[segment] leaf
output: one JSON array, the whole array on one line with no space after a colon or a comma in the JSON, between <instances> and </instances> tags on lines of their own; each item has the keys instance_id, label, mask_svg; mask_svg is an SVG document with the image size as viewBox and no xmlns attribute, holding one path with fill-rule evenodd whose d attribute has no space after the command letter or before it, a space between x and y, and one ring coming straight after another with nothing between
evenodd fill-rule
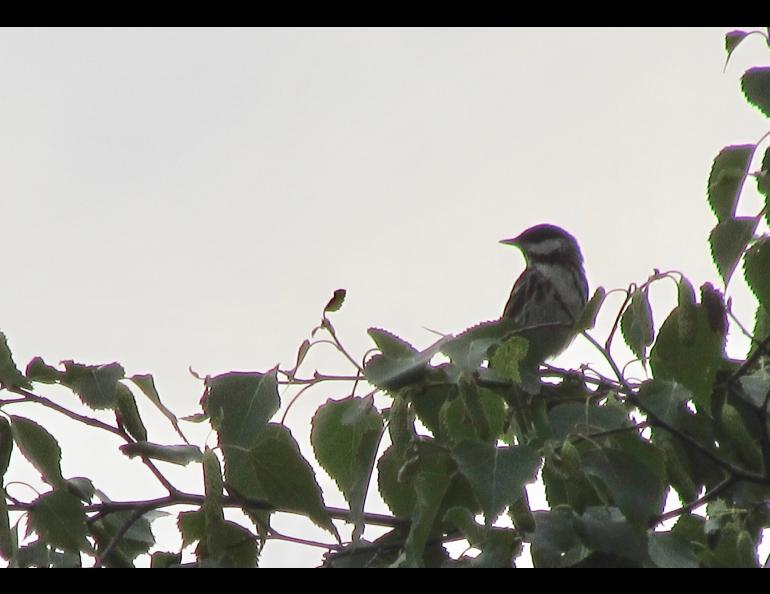
<instances>
[{"instance_id":1,"label":"leaf","mask_svg":"<svg viewBox=\"0 0 770 594\"><path fill-rule=\"evenodd\" d=\"M397 517L405 518L410 516L415 505L416 497L410 481L398 479L404 461L397 448L391 445L383 453L377 461L378 476L378 486L381 497L393 514Z\"/></svg>"},{"instance_id":2,"label":"leaf","mask_svg":"<svg viewBox=\"0 0 770 594\"><path fill-rule=\"evenodd\" d=\"M620 325L624 339L636 357L644 362L646 358L647 348L653 343L654 329L652 315L647 288L642 290L637 289L633 292L630 303L622 315Z\"/></svg>"},{"instance_id":3,"label":"leaf","mask_svg":"<svg viewBox=\"0 0 770 594\"><path fill-rule=\"evenodd\" d=\"M719 222L710 234L709 239L713 259L726 287L730 280L737 265L753 235L758 223L758 219L751 217L737 217L735 218L727 218Z\"/></svg>"},{"instance_id":4,"label":"leaf","mask_svg":"<svg viewBox=\"0 0 770 594\"><path fill-rule=\"evenodd\" d=\"M606 296L606 290L601 286L599 286L587 303L581 315L576 322L574 330L575 334L579 334L585 331L592 329L595 325L598 314Z\"/></svg>"},{"instance_id":5,"label":"leaf","mask_svg":"<svg viewBox=\"0 0 770 594\"><path fill-rule=\"evenodd\" d=\"M41 474L44 480L53 487L63 485L64 481L61 471L60 463L61 459L61 450L57 441L46 429L34 421L23 417L15 416L10 416L13 438L22 453Z\"/></svg>"},{"instance_id":6,"label":"leaf","mask_svg":"<svg viewBox=\"0 0 770 594\"><path fill-rule=\"evenodd\" d=\"M770 67L754 67L749 69L741 76L741 86L744 94L749 103L758 108L761 113L767 117L770 117Z\"/></svg>"},{"instance_id":7,"label":"leaf","mask_svg":"<svg viewBox=\"0 0 770 594\"><path fill-rule=\"evenodd\" d=\"M82 551L87 552L92 549L86 539L87 534L86 515L82 502L75 496L64 490L57 489L41 495L33 503L28 515L31 528L47 543L65 551Z\"/></svg>"},{"instance_id":8,"label":"leaf","mask_svg":"<svg viewBox=\"0 0 770 594\"><path fill-rule=\"evenodd\" d=\"M513 336L501 344L495 351L491 361L491 365L500 376L517 383L521 383L520 364L525 358L529 349L529 344L527 340L519 336Z\"/></svg>"},{"instance_id":9,"label":"leaf","mask_svg":"<svg viewBox=\"0 0 770 594\"><path fill-rule=\"evenodd\" d=\"M612 507L588 507L582 515L576 516L574 524L576 533L582 542L593 551L616 554L633 561L642 562L647 559L647 532L630 525L619 509Z\"/></svg>"},{"instance_id":10,"label":"leaf","mask_svg":"<svg viewBox=\"0 0 770 594\"><path fill-rule=\"evenodd\" d=\"M611 430L631 425L623 408L612 406L596 406L574 403L567 403L554 406L548 414L549 422L553 437L558 440L565 440L568 436L576 434L581 435L597 432Z\"/></svg>"},{"instance_id":11,"label":"leaf","mask_svg":"<svg viewBox=\"0 0 770 594\"><path fill-rule=\"evenodd\" d=\"M11 530L6 500L4 493L0 493L0 555L3 559L10 560L14 555L16 547L17 549L15 536Z\"/></svg>"},{"instance_id":12,"label":"leaf","mask_svg":"<svg viewBox=\"0 0 770 594\"><path fill-rule=\"evenodd\" d=\"M48 366L40 356L35 356L28 364L25 371L25 374L30 381L43 383L52 384L59 382L64 373L49 365Z\"/></svg>"},{"instance_id":13,"label":"leaf","mask_svg":"<svg viewBox=\"0 0 770 594\"><path fill-rule=\"evenodd\" d=\"M726 70L727 65L732 54L741 42L747 37L748 33L740 30L733 30L725 34L725 45L726 57L724 69Z\"/></svg>"},{"instance_id":14,"label":"leaf","mask_svg":"<svg viewBox=\"0 0 770 594\"><path fill-rule=\"evenodd\" d=\"M276 413L280 405L275 370L266 374L235 372L227 373L208 379L206 383L206 392L202 401L204 411L209 415L213 427L218 433L218 441L224 453L226 482L244 496L259 498L259 488L254 481L249 452L272 416Z\"/></svg>"},{"instance_id":15,"label":"leaf","mask_svg":"<svg viewBox=\"0 0 770 594\"><path fill-rule=\"evenodd\" d=\"M680 326L681 306L675 307L661 326L655 343L650 354L650 363L655 379L675 381L681 384L691 392L697 405L709 410L712 388L717 372L723 363L725 336L713 330L707 309L702 305L697 305L692 312L692 330L690 339L686 341L681 337Z\"/></svg>"},{"instance_id":16,"label":"leaf","mask_svg":"<svg viewBox=\"0 0 770 594\"><path fill-rule=\"evenodd\" d=\"M770 369L763 367L751 374L740 377L739 381L741 386L741 390L736 391L737 395L757 408L762 408L770 390Z\"/></svg>"},{"instance_id":17,"label":"leaf","mask_svg":"<svg viewBox=\"0 0 770 594\"><path fill-rule=\"evenodd\" d=\"M731 145L723 148L713 162L708 181L708 201L719 222L725 219L734 217L740 189L746 177L752 156L756 145Z\"/></svg>"},{"instance_id":18,"label":"leaf","mask_svg":"<svg viewBox=\"0 0 770 594\"><path fill-rule=\"evenodd\" d=\"M393 358L410 357L418 351L409 343L397 336L385 330L373 327L370 327L367 332L377 346L377 347L385 357Z\"/></svg>"},{"instance_id":19,"label":"leaf","mask_svg":"<svg viewBox=\"0 0 770 594\"><path fill-rule=\"evenodd\" d=\"M678 420L685 407L685 403L692 398L692 394L683 386L675 382L659 380L649 380L642 383L639 389L638 398L642 405L656 417L673 426L678 426Z\"/></svg>"},{"instance_id":20,"label":"leaf","mask_svg":"<svg viewBox=\"0 0 770 594\"><path fill-rule=\"evenodd\" d=\"M686 345L691 345L694 339L696 312L696 298L694 288L688 279L682 274L678 287L678 304L679 306L677 318L680 341Z\"/></svg>"},{"instance_id":21,"label":"leaf","mask_svg":"<svg viewBox=\"0 0 770 594\"><path fill-rule=\"evenodd\" d=\"M470 441L463 441L453 448L452 456L461 472L468 480L484 512L487 525L491 525L497 518L505 507L518 499L525 484L534 481L541 462L540 457L536 451L526 446L498 447L493 445Z\"/></svg>"},{"instance_id":22,"label":"leaf","mask_svg":"<svg viewBox=\"0 0 770 594\"><path fill-rule=\"evenodd\" d=\"M151 561L150 568L166 568L178 566L181 564L182 556L181 552L178 553L162 551L158 551L151 554Z\"/></svg>"},{"instance_id":23,"label":"leaf","mask_svg":"<svg viewBox=\"0 0 770 594\"><path fill-rule=\"evenodd\" d=\"M85 477L73 477L66 480L66 484L69 491L86 503L90 502L96 493L96 489L91 480Z\"/></svg>"},{"instance_id":24,"label":"leaf","mask_svg":"<svg viewBox=\"0 0 770 594\"><path fill-rule=\"evenodd\" d=\"M7 389L22 388L31 389L32 385L17 368L13 360L12 355L5 334L0 331L0 387L4 387Z\"/></svg>"},{"instance_id":25,"label":"leaf","mask_svg":"<svg viewBox=\"0 0 770 594\"><path fill-rule=\"evenodd\" d=\"M203 510L199 509L194 511L183 511L178 514L177 519L177 525L182 537L182 547L184 548L197 541L204 540L206 535L205 528L205 518Z\"/></svg>"},{"instance_id":26,"label":"leaf","mask_svg":"<svg viewBox=\"0 0 770 594\"><path fill-rule=\"evenodd\" d=\"M116 385L117 411L120 416L120 420L129 435L138 441L147 441L147 431L140 416L133 394L125 385L119 383Z\"/></svg>"},{"instance_id":27,"label":"leaf","mask_svg":"<svg viewBox=\"0 0 770 594\"><path fill-rule=\"evenodd\" d=\"M483 322L471 327L454 337L448 337L439 343L440 351L462 370L472 372L477 371L483 361L488 360L490 347L502 344L506 339L515 336L518 329L517 323L510 319L504 318L497 320Z\"/></svg>"},{"instance_id":28,"label":"leaf","mask_svg":"<svg viewBox=\"0 0 770 594\"><path fill-rule=\"evenodd\" d=\"M478 387L477 397L480 405L475 413L471 413L471 407L465 398L457 398L445 401L440 410L440 421L443 429L451 439L457 442L464 440L473 440L482 439L478 431L485 427L485 422L478 419L474 420L474 417L483 417L486 421L486 431L491 439L498 439L503 433L506 420L505 402L498 394L488 389Z\"/></svg>"},{"instance_id":29,"label":"leaf","mask_svg":"<svg viewBox=\"0 0 770 594\"><path fill-rule=\"evenodd\" d=\"M250 469L258 486L261 498L267 500L278 508L306 515L316 524L336 535L336 529L332 523L324 504L321 489L316 480L315 474L311 466L301 454L299 447L288 428L271 422L258 435L249 453Z\"/></svg>"},{"instance_id":30,"label":"leaf","mask_svg":"<svg viewBox=\"0 0 770 594\"><path fill-rule=\"evenodd\" d=\"M11 426L9 422L4 416L0 416L0 487L2 484L2 478L7 470L8 468L13 448L13 442Z\"/></svg>"},{"instance_id":31,"label":"leaf","mask_svg":"<svg viewBox=\"0 0 770 594\"><path fill-rule=\"evenodd\" d=\"M352 522L359 530L363 530L363 505L372 471L375 457L383 430L383 421L371 398L350 397L340 400L329 400L317 410L311 421L311 433L310 438L317 460L336 483L349 503L352 514Z\"/></svg>"},{"instance_id":32,"label":"leaf","mask_svg":"<svg viewBox=\"0 0 770 594\"><path fill-rule=\"evenodd\" d=\"M759 302L766 310L770 310L770 272L770 236L764 235L753 244L746 253L744 260L744 270L746 281Z\"/></svg>"},{"instance_id":33,"label":"leaf","mask_svg":"<svg viewBox=\"0 0 770 594\"><path fill-rule=\"evenodd\" d=\"M760 193L766 197L765 215L766 219L770 224L770 213L767 207L770 200L770 146L765 151L757 177L757 188Z\"/></svg>"},{"instance_id":34,"label":"leaf","mask_svg":"<svg viewBox=\"0 0 770 594\"><path fill-rule=\"evenodd\" d=\"M138 556L147 553L155 544L155 539L151 529L151 522L159 512L150 511L133 521L113 550L103 561L107 567L132 567L134 559ZM119 531L123 530L126 523L132 519L132 511L127 510L112 513L92 523L91 530L97 545L97 554L103 555L104 550Z\"/></svg>"},{"instance_id":35,"label":"leaf","mask_svg":"<svg viewBox=\"0 0 770 594\"><path fill-rule=\"evenodd\" d=\"M324 314L338 311L342 306L344 302L346 295L346 289L338 289L334 291L332 298L329 301L325 307L323 311Z\"/></svg>"},{"instance_id":36,"label":"leaf","mask_svg":"<svg viewBox=\"0 0 770 594\"><path fill-rule=\"evenodd\" d=\"M137 441L137 442L121 445L119 448L124 454L132 458L138 456L146 457L184 466L192 462L201 462L203 454L197 446L191 445L164 445L156 444L145 441Z\"/></svg>"},{"instance_id":37,"label":"leaf","mask_svg":"<svg viewBox=\"0 0 770 594\"><path fill-rule=\"evenodd\" d=\"M256 567L258 552L255 535L239 524L226 520L217 530L217 549L214 555L206 546L205 553L201 554L200 567L239 568L252 568Z\"/></svg>"},{"instance_id":38,"label":"leaf","mask_svg":"<svg viewBox=\"0 0 770 594\"><path fill-rule=\"evenodd\" d=\"M662 476L651 471L624 451L609 449L587 451L583 455L583 468L586 474L599 478L610 491L614 501L629 521L641 528L645 528L651 518L662 511L664 486Z\"/></svg>"},{"instance_id":39,"label":"leaf","mask_svg":"<svg viewBox=\"0 0 770 594\"><path fill-rule=\"evenodd\" d=\"M412 383L416 383L424 377L427 371L428 364L438 350L437 344L423 351L409 356L394 358L381 354L375 355L365 364L364 371L367 381L377 387L387 390L397 390Z\"/></svg>"},{"instance_id":40,"label":"leaf","mask_svg":"<svg viewBox=\"0 0 770 594\"><path fill-rule=\"evenodd\" d=\"M171 423L178 435L182 438L185 443L189 443L187 439L180 429L176 416L162 403L154 382L154 377L150 374L135 374L128 378L131 381L137 386Z\"/></svg>"},{"instance_id":41,"label":"leaf","mask_svg":"<svg viewBox=\"0 0 770 594\"><path fill-rule=\"evenodd\" d=\"M535 520L535 530L531 537L531 553L534 567L560 567L567 558L567 553L579 544L573 525L573 511L567 506L557 506L549 511L537 511L533 513Z\"/></svg>"},{"instance_id":42,"label":"leaf","mask_svg":"<svg viewBox=\"0 0 770 594\"><path fill-rule=\"evenodd\" d=\"M74 391L84 404L95 410L102 409L114 409L117 403L116 388L118 381L124 377L125 373L124 369L119 363L111 363L103 365L84 365L64 360L65 371L60 382Z\"/></svg>"}]
</instances>

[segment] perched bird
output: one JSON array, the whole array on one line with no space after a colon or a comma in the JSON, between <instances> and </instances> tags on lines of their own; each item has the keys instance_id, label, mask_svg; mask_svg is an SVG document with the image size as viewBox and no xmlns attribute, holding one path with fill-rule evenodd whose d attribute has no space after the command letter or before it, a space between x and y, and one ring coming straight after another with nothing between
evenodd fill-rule
<instances>
[{"instance_id":1,"label":"perched bird","mask_svg":"<svg viewBox=\"0 0 770 594\"><path fill-rule=\"evenodd\" d=\"M522 251L526 261L526 268L516 280L501 317L513 319L520 328L524 329L521 335L529 341L529 350L526 358L535 365L557 354L567 347L573 337L572 328L584 309L588 298L588 287L581 251L575 238L560 227L548 224L541 224L527 229L515 238L503 240L499 243L516 246Z\"/></svg>"}]
</instances>

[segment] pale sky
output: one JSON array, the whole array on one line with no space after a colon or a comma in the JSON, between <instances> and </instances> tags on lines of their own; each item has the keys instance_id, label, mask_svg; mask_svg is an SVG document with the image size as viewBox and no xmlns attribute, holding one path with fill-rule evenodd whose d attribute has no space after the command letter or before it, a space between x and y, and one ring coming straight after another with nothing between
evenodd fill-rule
<instances>
[{"instance_id":1,"label":"pale sky","mask_svg":"<svg viewBox=\"0 0 770 594\"><path fill-rule=\"evenodd\" d=\"M372 346L366 328L381 326L422 347L436 340L424 327L450 333L499 315L524 261L516 251L496 243L540 221L560 224L574 234L582 246L591 287L617 288L645 280L653 268L682 270L695 285L720 281L708 252L707 235L716 222L704 199L711 161L724 145L756 142L767 130L767 119L746 104L739 90L740 73L768 57L758 36L745 41L724 73L723 29L153 29L4 29L0 31L0 249L4 257L0 323L21 369L37 354L53 365L65 358L91 364L118 361L132 373L153 373L162 398L179 416L197 412L202 385L187 372L189 365L201 375L292 366L297 347L313 328L334 288L347 288L348 301L333 317L342 341L358 356ZM163 495L147 468L117 452L118 441L28 405L7 411L35 418L53 432L62 445L64 476L88 475L115 500ZM347 395L336 386L308 393L287 419L308 458L309 415L327 398ZM262 555L263 566L317 565L321 550L271 541ZM140 402L153 441L173 443L173 434L152 407ZM586 341L578 340L557 362L566 365L601 361ZM343 360L321 347L304 369L347 372ZM200 469L162 466L185 489L201 493ZM330 541L302 518L290 517L276 523L284 532ZM750 327L754 304L741 281L730 289L738 313ZM674 287L662 284L652 292L658 324L675 301ZM6 480L36 481L36 473L17 453ZM41 384L36 391L77 409L76 398ZM328 477L318 471L328 505L344 504ZM198 445L215 441L203 425L184 427ZM173 551L177 539L162 519L154 532ZM369 511L385 511L372 486ZM31 500L35 494L17 486L16 496Z\"/></svg>"}]
</instances>

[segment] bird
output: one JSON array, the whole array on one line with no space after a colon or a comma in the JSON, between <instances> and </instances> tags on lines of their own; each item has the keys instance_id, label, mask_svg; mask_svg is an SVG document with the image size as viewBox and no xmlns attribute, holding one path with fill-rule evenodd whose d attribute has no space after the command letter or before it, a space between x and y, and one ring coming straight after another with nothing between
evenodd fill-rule
<instances>
[{"instance_id":1,"label":"bird","mask_svg":"<svg viewBox=\"0 0 770 594\"><path fill-rule=\"evenodd\" d=\"M527 361L536 366L563 351L571 342L574 337L573 327L588 301L588 282L584 268L582 252L575 238L561 227L548 223L536 225L525 230L514 238L501 240L500 244L516 246L525 258L526 268L515 281L501 318L513 320L519 329L519 335L528 340Z\"/></svg>"}]
</instances>

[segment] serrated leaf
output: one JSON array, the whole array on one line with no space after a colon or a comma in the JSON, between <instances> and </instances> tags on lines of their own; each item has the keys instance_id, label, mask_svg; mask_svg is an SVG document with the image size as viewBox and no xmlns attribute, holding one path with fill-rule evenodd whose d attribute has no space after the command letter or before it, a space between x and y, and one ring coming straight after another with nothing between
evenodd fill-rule
<instances>
[{"instance_id":1,"label":"serrated leaf","mask_svg":"<svg viewBox=\"0 0 770 594\"><path fill-rule=\"evenodd\" d=\"M535 530L531 538L531 551L534 567L560 567L563 561L567 559L567 553L576 547L579 543L573 527L573 511L567 506L558 506L549 511L534 511L535 525Z\"/></svg>"},{"instance_id":2,"label":"serrated leaf","mask_svg":"<svg viewBox=\"0 0 770 594\"><path fill-rule=\"evenodd\" d=\"M646 357L647 349L653 342L654 330L651 307L649 302L648 289L636 289L633 293L629 305L623 313L620 324L623 337L635 356L644 362Z\"/></svg>"},{"instance_id":3,"label":"serrated leaf","mask_svg":"<svg viewBox=\"0 0 770 594\"><path fill-rule=\"evenodd\" d=\"M334 291L334 292L332 297L327 304L324 309L324 314L338 311L342 306L344 302L346 295L346 289L338 289Z\"/></svg>"},{"instance_id":4,"label":"serrated leaf","mask_svg":"<svg viewBox=\"0 0 770 594\"><path fill-rule=\"evenodd\" d=\"M553 437L558 440L565 440L568 436L576 434L585 435L592 433L611 430L629 426L630 423L624 410L620 407L608 406L596 406L574 403L568 403L554 406L548 414L549 422Z\"/></svg>"},{"instance_id":5,"label":"serrated leaf","mask_svg":"<svg viewBox=\"0 0 770 594\"><path fill-rule=\"evenodd\" d=\"M147 432L140 415L133 394L125 385L118 383L116 386L117 408L122 423L129 435L138 441L147 441Z\"/></svg>"},{"instance_id":6,"label":"serrated leaf","mask_svg":"<svg viewBox=\"0 0 770 594\"><path fill-rule=\"evenodd\" d=\"M457 366L462 370L472 372L477 371L483 361L487 360L490 348L500 344L515 335L519 328L513 320L506 318L484 322L471 327L454 337L446 337L439 345L440 351L448 357Z\"/></svg>"},{"instance_id":7,"label":"serrated leaf","mask_svg":"<svg viewBox=\"0 0 770 594\"><path fill-rule=\"evenodd\" d=\"M166 568L178 566L181 562L182 558L181 552L178 553L162 551L158 551L151 554L151 559L150 568Z\"/></svg>"},{"instance_id":8,"label":"serrated leaf","mask_svg":"<svg viewBox=\"0 0 770 594\"><path fill-rule=\"evenodd\" d=\"M684 344L691 344L694 339L696 308L696 297L694 289L692 285L688 279L682 275L678 285L678 298L679 312L677 318L680 341Z\"/></svg>"},{"instance_id":9,"label":"serrated leaf","mask_svg":"<svg viewBox=\"0 0 770 594\"><path fill-rule=\"evenodd\" d=\"M491 365L500 376L517 383L521 383L520 365L527 355L529 348L529 344L527 340L519 336L513 336L501 344L495 351L491 360Z\"/></svg>"},{"instance_id":10,"label":"serrated leaf","mask_svg":"<svg viewBox=\"0 0 770 594\"><path fill-rule=\"evenodd\" d=\"M200 509L192 511L181 511L177 517L177 526L182 537L182 547L186 547L195 542L204 540L206 535L205 528L205 517L203 511Z\"/></svg>"},{"instance_id":11,"label":"serrated leaf","mask_svg":"<svg viewBox=\"0 0 770 594\"><path fill-rule=\"evenodd\" d=\"M9 422L4 416L0 416L0 487L2 484L2 478L7 470L8 468L13 448L13 442L11 426Z\"/></svg>"},{"instance_id":12,"label":"serrated leaf","mask_svg":"<svg viewBox=\"0 0 770 594\"><path fill-rule=\"evenodd\" d=\"M329 400L317 410L311 421L312 426L310 439L317 459L326 472L332 477L349 503L352 514L352 522L356 527L356 533L363 529L363 506L377 450L383 430L383 421L371 398L351 397L339 400Z\"/></svg>"},{"instance_id":13,"label":"serrated leaf","mask_svg":"<svg viewBox=\"0 0 770 594\"><path fill-rule=\"evenodd\" d=\"M604 288L599 286L587 303L583 311L577 321L574 330L575 334L579 334L585 331L592 329L595 325L597 316L606 296L606 292Z\"/></svg>"},{"instance_id":14,"label":"serrated leaf","mask_svg":"<svg viewBox=\"0 0 770 594\"><path fill-rule=\"evenodd\" d=\"M631 525L620 511L614 507L588 507L582 515L575 517L575 530L582 542L593 551L615 554L637 562L644 562L647 557L647 536L646 531Z\"/></svg>"},{"instance_id":15,"label":"serrated leaf","mask_svg":"<svg viewBox=\"0 0 770 594\"><path fill-rule=\"evenodd\" d=\"M408 356L390 357L383 354L378 354L369 359L364 368L367 381L373 385L386 390L397 390L409 384L419 382L426 374L429 362L438 351L438 343L420 352L415 353Z\"/></svg>"},{"instance_id":16,"label":"serrated leaf","mask_svg":"<svg viewBox=\"0 0 770 594\"><path fill-rule=\"evenodd\" d=\"M743 93L750 104L758 108L763 115L770 118L770 67L751 67L741 76L741 85Z\"/></svg>"},{"instance_id":17,"label":"serrated leaf","mask_svg":"<svg viewBox=\"0 0 770 594\"><path fill-rule=\"evenodd\" d=\"M444 429L451 439L457 442L468 439L475 440L480 438L477 428L463 398L456 398L445 401L440 410L440 421ZM489 437L495 439L502 435L506 419L505 403L497 393L485 388L478 388L478 398L482 409L477 413L482 413L487 421Z\"/></svg>"},{"instance_id":18,"label":"serrated leaf","mask_svg":"<svg viewBox=\"0 0 770 594\"><path fill-rule=\"evenodd\" d=\"M202 401L204 411L210 418L212 425L218 432L218 441L223 451L225 462L225 481L243 495L256 498L260 497L259 487L254 481L249 452L268 422L280 407L280 399L278 394L276 372L272 371L266 374L258 373L230 372L208 379L206 383L206 393Z\"/></svg>"},{"instance_id":19,"label":"serrated leaf","mask_svg":"<svg viewBox=\"0 0 770 594\"><path fill-rule=\"evenodd\" d=\"M102 560L105 567L133 567L133 561L137 556L147 553L155 544L155 539L151 529L151 521L162 514L151 511L132 521L131 524L113 549L112 553ZM101 555L118 532L123 530L126 523L132 520L132 511L126 510L109 514L91 524L91 531L97 546L97 554Z\"/></svg>"},{"instance_id":20,"label":"serrated leaf","mask_svg":"<svg viewBox=\"0 0 770 594\"><path fill-rule=\"evenodd\" d=\"M288 428L271 422L257 436L248 456L252 473L260 494L259 498L267 501L281 509L306 515L316 524L336 535L336 530L325 508L321 490L311 466L301 454L299 447Z\"/></svg>"},{"instance_id":21,"label":"serrated leaf","mask_svg":"<svg viewBox=\"0 0 770 594\"><path fill-rule=\"evenodd\" d=\"M404 460L397 448L391 445L381 455L377 462L378 489L383 500L394 515L398 517L409 517L415 505L415 494L410 481L404 480L399 480L399 475L404 463Z\"/></svg>"},{"instance_id":22,"label":"serrated leaf","mask_svg":"<svg viewBox=\"0 0 770 594\"><path fill-rule=\"evenodd\" d=\"M708 181L708 201L719 222L734 217L740 189L746 177L752 156L756 145L731 145L723 148L713 162Z\"/></svg>"},{"instance_id":23,"label":"serrated leaf","mask_svg":"<svg viewBox=\"0 0 770 594\"><path fill-rule=\"evenodd\" d=\"M125 373L124 369L119 363L112 363L101 365L85 365L76 363L72 361L64 361L65 372L60 380L61 384L66 386L76 393L83 403L93 409L114 409L117 403L116 388L118 381L124 377Z\"/></svg>"},{"instance_id":24,"label":"serrated leaf","mask_svg":"<svg viewBox=\"0 0 770 594\"><path fill-rule=\"evenodd\" d=\"M31 389L32 385L24 375L19 371L14 362L5 334L0 331L0 387L4 387L7 389L22 388Z\"/></svg>"},{"instance_id":25,"label":"serrated leaf","mask_svg":"<svg viewBox=\"0 0 770 594\"><path fill-rule=\"evenodd\" d=\"M685 403L692 398L692 394L682 385L675 382L658 380L650 380L642 383L639 389L638 396L640 403L656 417L673 426L677 426L679 416L684 410Z\"/></svg>"},{"instance_id":26,"label":"serrated leaf","mask_svg":"<svg viewBox=\"0 0 770 594\"><path fill-rule=\"evenodd\" d=\"M199 546L199 567L207 568L252 568L256 567L258 552L257 544L255 535L239 524L226 520L216 531L217 548L215 552L211 551L208 546L204 549Z\"/></svg>"},{"instance_id":27,"label":"serrated leaf","mask_svg":"<svg viewBox=\"0 0 770 594\"><path fill-rule=\"evenodd\" d=\"M370 327L367 332L383 355L391 358L410 357L418 352L411 344L397 336L385 330L373 327Z\"/></svg>"},{"instance_id":28,"label":"serrated leaf","mask_svg":"<svg viewBox=\"0 0 770 594\"><path fill-rule=\"evenodd\" d=\"M23 417L15 416L10 416L13 438L19 449L25 457L41 474L43 478L50 486L57 487L64 483L60 465L61 457L61 450L57 441L46 429L34 421Z\"/></svg>"},{"instance_id":29,"label":"serrated leaf","mask_svg":"<svg viewBox=\"0 0 770 594\"><path fill-rule=\"evenodd\" d=\"M30 526L43 540L51 545L66 551L82 551L87 552L92 549L86 539L87 534L86 515L82 502L75 496L64 490L57 489L39 496L32 504L29 513Z\"/></svg>"},{"instance_id":30,"label":"serrated leaf","mask_svg":"<svg viewBox=\"0 0 770 594\"><path fill-rule=\"evenodd\" d=\"M746 253L744 260L744 270L746 281L759 302L765 309L770 310L770 268L770 236L764 235L752 245Z\"/></svg>"},{"instance_id":31,"label":"serrated leaf","mask_svg":"<svg viewBox=\"0 0 770 594\"><path fill-rule=\"evenodd\" d=\"M51 384L58 382L64 373L51 366L46 364L42 358L36 355L28 364L25 371L25 374L30 381Z\"/></svg>"},{"instance_id":32,"label":"serrated leaf","mask_svg":"<svg viewBox=\"0 0 770 594\"><path fill-rule=\"evenodd\" d=\"M137 442L121 445L119 448L124 454L132 458L138 456L150 458L184 466L192 462L201 462L203 454L198 446L190 445L164 445L156 444L145 441L137 441Z\"/></svg>"},{"instance_id":33,"label":"serrated leaf","mask_svg":"<svg viewBox=\"0 0 770 594\"><path fill-rule=\"evenodd\" d=\"M487 525L491 525L497 518L505 507L518 499L522 490L526 484L534 481L542 459L535 450L526 446L498 447L494 445L464 440L452 449L452 456L461 472L468 480L484 512Z\"/></svg>"},{"instance_id":34,"label":"serrated leaf","mask_svg":"<svg viewBox=\"0 0 770 594\"><path fill-rule=\"evenodd\" d=\"M719 222L709 235L712 256L726 288L738 263L752 237L759 220L753 217L737 217L735 218L727 218Z\"/></svg>"},{"instance_id":35,"label":"serrated leaf","mask_svg":"<svg viewBox=\"0 0 770 594\"><path fill-rule=\"evenodd\" d=\"M180 429L177 418L161 401L159 394L155 385L154 379L151 374L135 374L127 378L134 383L162 413L169 421L185 443L189 443L187 439Z\"/></svg>"},{"instance_id":36,"label":"serrated leaf","mask_svg":"<svg viewBox=\"0 0 770 594\"><path fill-rule=\"evenodd\" d=\"M651 518L662 511L664 487L663 477L651 471L624 451L609 449L587 451L583 455L583 469L588 474L599 478L609 490L616 504L630 522L644 529Z\"/></svg>"},{"instance_id":37,"label":"serrated leaf","mask_svg":"<svg viewBox=\"0 0 770 594\"><path fill-rule=\"evenodd\" d=\"M717 372L723 363L725 336L713 330L707 310L701 305L696 305L692 311L692 331L690 340L684 341L680 332L681 305L674 308L662 325L650 354L650 363L655 379L675 381L681 384L692 393L697 404L709 410L712 388Z\"/></svg>"}]
</instances>

